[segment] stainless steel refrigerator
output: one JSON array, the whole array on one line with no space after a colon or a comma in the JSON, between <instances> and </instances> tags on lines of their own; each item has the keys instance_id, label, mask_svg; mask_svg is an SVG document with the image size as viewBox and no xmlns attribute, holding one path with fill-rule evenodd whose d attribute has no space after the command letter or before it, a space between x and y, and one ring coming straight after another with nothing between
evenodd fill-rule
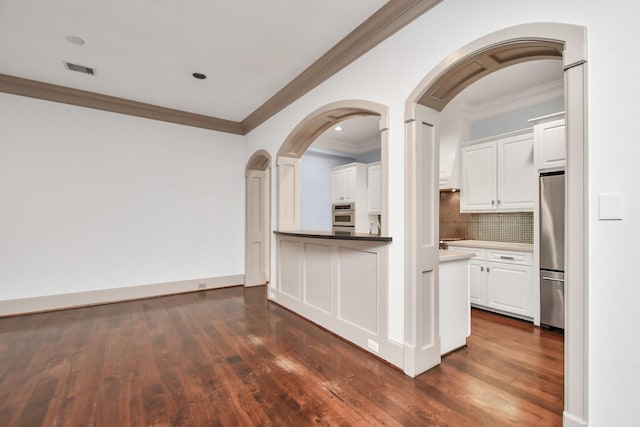
<instances>
[{"instance_id":1,"label":"stainless steel refrigerator","mask_svg":"<svg viewBox=\"0 0 640 427\"><path fill-rule=\"evenodd\" d=\"M540 222L540 324L547 326L564 329L564 286L565 282L564 269L565 225L565 179L564 172L540 174L540 208L539 212Z\"/></svg>"}]
</instances>

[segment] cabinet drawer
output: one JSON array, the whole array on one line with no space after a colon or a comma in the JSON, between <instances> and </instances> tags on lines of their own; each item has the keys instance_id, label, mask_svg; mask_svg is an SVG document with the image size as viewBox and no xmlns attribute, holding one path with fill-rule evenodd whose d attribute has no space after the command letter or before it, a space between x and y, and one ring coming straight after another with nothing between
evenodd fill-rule
<instances>
[{"instance_id":1,"label":"cabinet drawer","mask_svg":"<svg viewBox=\"0 0 640 427\"><path fill-rule=\"evenodd\" d=\"M486 258L486 251L485 249L481 249L470 247L456 246L452 245L448 245L448 249L451 250L462 251L472 253L474 254L472 258L470 259L485 260Z\"/></svg>"},{"instance_id":2,"label":"cabinet drawer","mask_svg":"<svg viewBox=\"0 0 640 427\"><path fill-rule=\"evenodd\" d=\"M532 266L532 253L524 251L517 251L495 250L487 250L487 261L494 262L498 262L510 264Z\"/></svg>"}]
</instances>

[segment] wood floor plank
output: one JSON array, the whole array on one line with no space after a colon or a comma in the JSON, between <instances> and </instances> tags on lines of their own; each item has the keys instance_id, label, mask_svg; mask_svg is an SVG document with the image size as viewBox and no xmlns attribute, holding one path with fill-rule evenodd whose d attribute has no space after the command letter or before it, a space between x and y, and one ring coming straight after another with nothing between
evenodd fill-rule
<instances>
[{"instance_id":1,"label":"wood floor plank","mask_svg":"<svg viewBox=\"0 0 640 427\"><path fill-rule=\"evenodd\" d=\"M0 319L0 425L9 427L60 426L333 426L556 426L562 425L563 393L563 335L534 327L532 324L472 309L472 334L467 347L444 357L441 365L414 379L265 298L265 288L238 287L56 312Z\"/></svg>"}]
</instances>

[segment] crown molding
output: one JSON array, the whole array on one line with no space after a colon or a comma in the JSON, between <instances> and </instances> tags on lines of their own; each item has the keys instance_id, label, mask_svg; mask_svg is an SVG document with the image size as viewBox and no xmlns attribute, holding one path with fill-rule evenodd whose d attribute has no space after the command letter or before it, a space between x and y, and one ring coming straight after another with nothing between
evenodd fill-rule
<instances>
[{"instance_id":1,"label":"crown molding","mask_svg":"<svg viewBox=\"0 0 640 427\"><path fill-rule=\"evenodd\" d=\"M467 117L472 121L480 120L542 103L549 100L564 96L564 79L557 80L545 83L490 101L473 105Z\"/></svg>"},{"instance_id":2,"label":"crown molding","mask_svg":"<svg viewBox=\"0 0 640 427\"><path fill-rule=\"evenodd\" d=\"M57 85L0 74L0 92L24 96L146 118L241 135L245 135L351 63L381 42L430 9L443 0L390 0L353 31L241 122L234 121L182 111Z\"/></svg>"},{"instance_id":3,"label":"crown molding","mask_svg":"<svg viewBox=\"0 0 640 427\"><path fill-rule=\"evenodd\" d=\"M7 75L0 73L0 92L24 96L112 112L202 128L240 135L244 135L245 131L240 123L223 119L137 102L121 98L66 87Z\"/></svg>"},{"instance_id":4,"label":"crown molding","mask_svg":"<svg viewBox=\"0 0 640 427\"><path fill-rule=\"evenodd\" d=\"M341 70L378 44L433 7L442 0L391 0L381 8L321 57L241 122L248 133L270 118Z\"/></svg>"},{"instance_id":5,"label":"crown molding","mask_svg":"<svg viewBox=\"0 0 640 427\"><path fill-rule=\"evenodd\" d=\"M312 146L323 149L330 150L334 152L338 152L350 155L357 155L372 151L380 148L380 141L379 137L368 141L361 141L357 143L353 143L340 140L333 138L320 136Z\"/></svg>"}]
</instances>

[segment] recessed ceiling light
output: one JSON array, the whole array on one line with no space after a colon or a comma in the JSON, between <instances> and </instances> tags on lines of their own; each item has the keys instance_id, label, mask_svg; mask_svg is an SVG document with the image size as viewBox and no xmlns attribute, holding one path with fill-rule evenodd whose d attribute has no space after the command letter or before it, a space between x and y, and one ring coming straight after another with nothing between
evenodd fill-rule
<instances>
[{"instance_id":1,"label":"recessed ceiling light","mask_svg":"<svg viewBox=\"0 0 640 427\"><path fill-rule=\"evenodd\" d=\"M81 46L85 44L85 41L81 38L77 36L73 35L69 35L65 37L67 41L74 44L79 45Z\"/></svg>"},{"instance_id":2,"label":"recessed ceiling light","mask_svg":"<svg viewBox=\"0 0 640 427\"><path fill-rule=\"evenodd\" d=\"M201 79L200 80L206 79L206 75L202 73L196 73L198 72L194 73L193 72L192 76L197 79Z\"/></svg>"},{"instance_id":3,"label":"recessed ceiling light","mask_svg":"<svg viewBox=\"0 0 640 427\"><path fill-rule=\"evenodd\" d=\"M343 130L344 129L340 126L336 126L335 128L334 126L334 131L337 131L338 132Z\"/></svg>"}]
</instances>

